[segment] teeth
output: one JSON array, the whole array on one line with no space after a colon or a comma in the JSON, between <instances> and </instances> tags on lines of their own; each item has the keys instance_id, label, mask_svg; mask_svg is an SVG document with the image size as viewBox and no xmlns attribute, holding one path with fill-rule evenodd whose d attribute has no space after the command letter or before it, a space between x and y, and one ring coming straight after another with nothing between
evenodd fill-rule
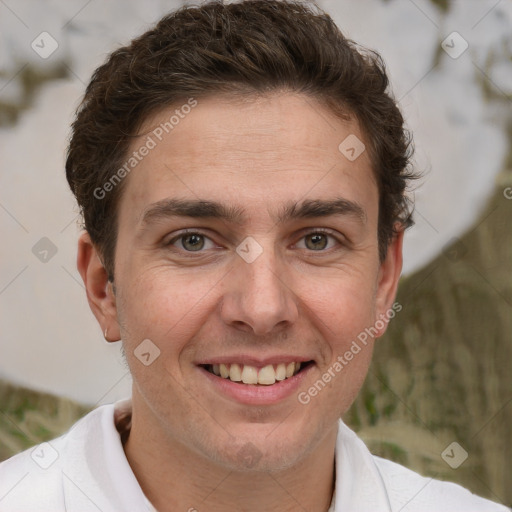
<instances>
[{"instance_id":1,"label":"teeth","mask_svg":"<svg viewBox=\"0 0 512 512\"><path fill-rule=\"evenodd\" d=\"M261 368L258 374L257 379L258 384L269 385L274 384L276 380L276 374L274 369L272 365L268 365L262 368Z\"/></svg>"},{"instance_id":2,"label":"teeth","mask_svg":"<svg viewBox=\"0 0 512 512\"><path fill-rule=\"evenodd\" d=\"M223 378L228 378L230 374L229 370L225 364L220 364L220 376Z\"/></svg>"},{"instance_id":3,"label":"teeth","mask_svg":"<svg viewBox=\"0 0 512 512\"><path fill-rule=\"evenodd\" d=\"M250 365L242 365L235 363L229 365L223 364L214 364L210 366L211 372L220 377L236 382L242 382L246 384L272 385L277 381L282 381L298 373L302 364L298 362L292 362L287 364L281 363L274 366L270 364L260 369Z\"/></svg>"},{"instance_id":4,"label":"teeth","mask_svg":"<svg viewBox=\"0 0 512 512\"><path fill-rule=\"evenodd\" d=\"M290 363L286 366L286 378L293 376L296 367L294 362Z\"/></svg>"},{"instance_id":5,"label":"teeth","mask_svg":"<svg viewBox=\"0 0 512 512\"><path fill-rule=\"evenodd\" d=\"M285 379L286 377L286 365L282 363L278 365L275 373L275 378L277 381L281 381Z\"/></svg>"},{"instance_id":6,"label":"teeth","mask_svg":"<svg viewBox=\"0 0 512 512\"><path fill-rule=\"evenodd\" d=\"M241 373L241 369L239 365L235 363L230 365L229 374L229 379L233 381L238 382L242 380Z\"/></svg>"},{"instance_id":7,"label":"teeth","mask_svg":"<svg viewBox=\"0 0 512 512\"><path fill-rule=\"evenodd\" d=\"M258 382L258 372L256 368L248 365L244 365L243 370L241 375L242 381L243 383L248 384L257 384Z\"/></svg>"}]
</instances>

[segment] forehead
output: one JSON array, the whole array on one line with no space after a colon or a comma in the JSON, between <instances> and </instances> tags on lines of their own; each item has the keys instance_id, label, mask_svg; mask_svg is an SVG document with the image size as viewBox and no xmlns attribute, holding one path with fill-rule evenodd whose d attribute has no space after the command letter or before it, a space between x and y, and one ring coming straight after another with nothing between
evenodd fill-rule
<instances>
[{"instance_id":1,"label":"forehead","mask_svg":"<svg viewBox=\"0 0 512 512\"><path fill-rule=\"evenodd\" d=\"M243 207L251 201L266 202L266 206L285 197L299 200L310 193L314 196L339 196L341 192L360 196L346 198L356 202L367 201L377 203L376 188L368 152L364 150L357 159L351 160L342 153L344 141L365 141L356 119L348 121L340 119L314 99L300 94L282 93L256 97L236 98L216 96L184 102L161 110L146 120L136 141L132 143L129 154L144 145L152 147L129 174L121 204L131 204L130 213L134 222L138 222L149 204L171 197L184 197L207 198L220 201L227 198Z\"/></svg>"}]
</instances>

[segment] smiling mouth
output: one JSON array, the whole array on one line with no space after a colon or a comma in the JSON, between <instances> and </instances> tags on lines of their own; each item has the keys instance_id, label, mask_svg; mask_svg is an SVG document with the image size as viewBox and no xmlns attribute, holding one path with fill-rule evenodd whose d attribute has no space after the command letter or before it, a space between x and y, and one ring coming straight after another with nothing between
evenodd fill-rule
<instances>
[{"instance_id":1,"label":"smiling mouth","mask_svg":"<svg viewBox=\"0 0 512 512\"><path fill-rule=\"evenodd\" d=\"M254 366L235 363L229 364L211 364L199 365L209 372L221 378L228 379L236 383L250 385L261 385L268 386L288 379L296 375L310 365L315 363L312 361L298 362L283 363L272 365L270 364L260 368Z\"/></svg>"}]
</instances>

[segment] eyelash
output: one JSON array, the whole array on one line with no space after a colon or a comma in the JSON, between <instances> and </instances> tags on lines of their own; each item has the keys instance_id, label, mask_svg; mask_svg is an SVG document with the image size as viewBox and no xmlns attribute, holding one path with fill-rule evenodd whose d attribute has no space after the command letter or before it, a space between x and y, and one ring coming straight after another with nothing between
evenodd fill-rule
<instances>
[{"instance_id":1,"label":"eyelash","mask_svg":"<svg viewBox=\"0 0 512 512\"><path fill-rule=\"evenodd\" d=\"M187 236L194 235L198 235L208 239L212 241L210 237L206 234L200 231L196 230L185 230L180 233L169 241L165 243L165 246L168 247L172 246L175 242L180 240ZM306 232L301 235L300 240L304 238L309 235L318 234L323 234L328 236L335 240L339 245L344 245L342 241L338 237L334 235L332 231L324 228L317 228ZM199 255L204 255L205 250L193 251L187 251L186 249L178 248L175 249L192 255L195 253ZM319 250L317 251L305 249L314 254L315 253L327 253L337 249L334 248L326 249Z\"/></svg>"}]
</instances>

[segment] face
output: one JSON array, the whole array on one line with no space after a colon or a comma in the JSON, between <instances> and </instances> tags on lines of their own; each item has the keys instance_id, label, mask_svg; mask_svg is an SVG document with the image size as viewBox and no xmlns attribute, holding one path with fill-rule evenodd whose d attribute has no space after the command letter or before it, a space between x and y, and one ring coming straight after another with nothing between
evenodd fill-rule
<instances>
[{"instance_id":1,"label":"face","mask_svg":"<svg viewBox=\"0 0 512 512\"><path fill-rule=\"evenodd\" d=\"M401 264L400 235L391 245L384 263L378 259L378 192L367 151L351 162L337 147L351 134L365 141L356 121L343 122L311 98L289 93L242 101L219 97L197 100L197 105L167 134L154 131L172 116L176 106L148 119L132 151L147 143L149 135L156 144L127 176L119 208L115 272L116 293L109 308L103 307L97 318L113 332L119 329L134 382L134 411L142 415L148 430L201 456L235 470L247 463L247 450L260 469L275 469L292 465L311 452L332 433L338 419L352 403L366 376L374 341L353 343L365 329L376 325L379 335L385 330L379 320L392 305Z\"/></svg>"}]
</instances>

